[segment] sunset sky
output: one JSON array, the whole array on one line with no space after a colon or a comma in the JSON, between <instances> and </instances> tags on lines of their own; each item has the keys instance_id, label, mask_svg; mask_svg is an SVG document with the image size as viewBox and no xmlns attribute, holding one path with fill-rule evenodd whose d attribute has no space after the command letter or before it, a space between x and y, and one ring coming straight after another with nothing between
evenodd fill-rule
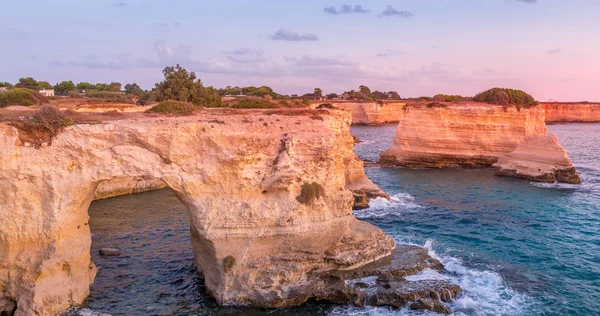
<instances>
[{"instance_id":1,"label":"sunset sky","mask_svg":"<svg viewBox=\"0 0 600 316\"><path fill-rule=\"evenodd\" d=\"M177 63L196 72L205 84L220 87L231 85L268 85L281 93L307 93L320 86L326 93L355 89L362 84L378 90L397 90L403 98L440 93L469 95L494 86L524 89L542 102L550 99L566 101L600 100L600 0L373 0L360 2L312 0L247 0L122 0L3 1L0 12L0 81L14 82L28 76L54 83L64 80L99 82L137 83L148 89L161 80L163 67Z\"/></svg>"}]
</instances>

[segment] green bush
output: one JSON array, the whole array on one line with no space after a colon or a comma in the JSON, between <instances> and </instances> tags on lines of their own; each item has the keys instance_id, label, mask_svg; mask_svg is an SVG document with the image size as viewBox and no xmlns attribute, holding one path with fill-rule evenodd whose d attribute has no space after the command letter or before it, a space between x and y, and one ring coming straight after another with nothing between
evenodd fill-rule
<instances>
[{"instance_id":1,"label":"green bush","mask_svg":"<svg viewBox=\"0 0 600 316\"><path fill-rule=\"evenodd\" d=\"M463 97L459 95L452 95L438 94L433 97L434 102L435 101L442 102L455 102L462 101L463 99Z\"/></svg>"},{"instance_id":2,"label":"green bush","mask_svg":"<svg viewBox=\"0 0 600 316\"><path fill-rule=\"evenodd\" d=\"M183 102L173 101L164 101L147 110L146 109L146 113L160 113L175 114L179 114L186 115L192 113L199 108L192 104Z\"/></svg>"},{"instance_id":3,"label":"green bush","mask_svg":"<svg viewBox=\"0 0 600 316\"><path fill-rule=\"evenodd\" d=\"M478 102L482 102L492 104L498 104L502 105L506 100L506 95L508 95L508 104L511 104L517 106L517 108L528 108L537 105L537 103L533 97L525 92L520 90L501 88L492 88L492 89L482 92L478 94L474 97L474 101Z\"/></svg>"},{"instance_id":4,"label":"green bush","mask_svg":"<svg viewBox=\"0 0 600 316\"><path fill-rule=\"evenodd\" d=\"M22 88L15 88L9 90L5 92L0 92L0 107L15 105L28 106L45 104L49 102L48 98L44 97L36 91L28 89Z\"/></svg>"},{"instance_id":5,"label":"green bush","mask_svg":"<svg viewBox=\"0 0 600 316\"><path fill-rule=\"evenodd\" d=\"M286 100L283 100L279 101L279 103L280 105L285 107L289 107L289 104Z\"/></svg>"},{"instance_id":6,"label":"green bush","mask_svg":"<svg viewBox=\"0 0 600 316\"><path fill-rule=\"evenodd\" d=\"M231 107L234 108L243 108L248 109L252 108L257 109L257 108L261 109L270 108L278 108L278 106L264 100L258 99L249 99L245 98L247 99L242 99L238 101L238 103L232 105Z\"/></svg>"},{"instance_id":7,"label":"green bush","mask_svg":"<svg viewBox=\"0 0 600 316\"><path fill-rule=\"evenodd\" d=\"M328 103L323 103L325 104L321 104L315 108L319 110L322 109L335 109L335 108L332 104Z\"/></svg>"},{"instance_id":8,"label":"green bush","mask_svg":"<svg viewBox=\"0 0 600 316\"><path fill-rule=\"evenodd\" d=\"M303 184L300 195L296 198L299 202L303 204L307 204L310 203L319 198L324 194L324 191L321 185L317 183L313 182L314 183L307 183Z\"/></svg>"}]
</instances>

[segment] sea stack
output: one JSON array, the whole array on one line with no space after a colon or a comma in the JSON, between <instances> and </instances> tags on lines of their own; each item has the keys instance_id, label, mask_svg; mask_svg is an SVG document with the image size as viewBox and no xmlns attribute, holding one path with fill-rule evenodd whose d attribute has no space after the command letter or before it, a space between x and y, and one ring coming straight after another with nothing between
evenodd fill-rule
<instances>
[{"instance_id":1,"label":"sea stack","mask_svg":"<svg viewBox=\"0 0 600 316\"><path fill-rule=\"evenodd\" d=\"M497 162L499 156L514 151L525 138L532 135L545 135L547 131L543 109L539 107L532 107L528 109L518 109L513 106L499 106L473 102L456 104L452 103L436 103L426 105L411 105L406 108L398 126L396 135L392 147L381 155L380 163L384 165L397 165L412 168L436 168L452 165L491 165Z\"/></svg>"},{"instance_id":2,"label":"sea stack","mask_svg":"<svg viewBox=\"0 0 600 316\"><path fill-rule=\"evenodd\" d=\"M527 137L514 151L500 156L494 167L498 168L497 174L503 176L508 176L528 179L533 181L554 183L559 182L574 184L579 184L581 180L566 151L560 144L556 135L536 135Z\"/></svg>"}]
</instances>

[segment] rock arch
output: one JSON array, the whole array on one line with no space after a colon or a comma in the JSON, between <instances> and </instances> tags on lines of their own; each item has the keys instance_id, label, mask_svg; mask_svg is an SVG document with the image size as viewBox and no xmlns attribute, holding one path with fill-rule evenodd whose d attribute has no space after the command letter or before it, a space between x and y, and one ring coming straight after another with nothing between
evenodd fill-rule
<instances>
[{"instance_id":1,"label":"rock arch","mask_svg":"<svg viewBox=\"0 0 600 316\"><path fill-rule=\"evenodd\" d=\"M376 187L363 175L362 164L352 152L353 140L349 133L350 115L339 112L318 116L263 114L257 111L251 118L241 115L217 116L209 114L174 118L154 117L70 126L58 135L49 146L35 149L20 141L18 129L0 123L0 299L0 312L16 307L16 315L50 315L83 302L95 275L95 268L90 260L90 236L87 211L99 182L124 177L150 177L160 179L176 192L190 213L193 251L207 288L220 304L228 302L271 307L298 304L314 296L313 286L321 273L357 267L389 255L394 247L393 241L379 229L352 217L353 194L347 187L377 191ZM320 185L319 193L308 201L301 202L297 199L306 183Z\"/></svg>"}]
</instances>

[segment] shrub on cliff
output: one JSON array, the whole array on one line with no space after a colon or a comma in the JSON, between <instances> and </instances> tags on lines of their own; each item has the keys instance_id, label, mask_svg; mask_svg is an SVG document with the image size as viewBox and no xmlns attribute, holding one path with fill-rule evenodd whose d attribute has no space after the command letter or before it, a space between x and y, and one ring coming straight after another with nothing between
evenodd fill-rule
<instances>
[{"instance_id":1,"label":"shrub on cliff","mask_svg":"<svg viewBox=\"0 0 600 316\"><path fill-rule=\"evenodd\" d=\"M31 143L37 148L41 147L44 143L48 143L65 127L75 124L75 120L70 116L69 112L62 112L55 108L49 105L43 105L40 109L30 117L9 123L22 132L21 139Z\"/></svg>"},{"instance_id":2,"label":"shrub on cliff","mask_svg":"<svg viewBox=\"0 0 600 316\"><path fill-rule=\"evenodd\" d=\"M28 89L22 88L15 88L4 92L0 92L0 107L15 105L28 106L45 104L49 102L48 98L45 97L36 91Z\"/></svg>"},{"instance_id":3,"label":"shrub on cliff","mask_svg":"<svg viewBox=\"0 0 600 316\"><path fill-rule=\"evenodd\" d=\"M314 183L307 183L303 184L300 195L296 198L300 203L305 204L311 203L321 197L324 193L324 191L321 185L313 182Z\"/></svg>"},{"instance_id":4,"label":"shrub on cliff","mask_svg":"<svg viewBox=\"0 0 600 316\"><path fill-rule=\"evenodd\" d=\"M186 115L192 113L199 108L192 104L184 102L172 101L165 101L159 103L153 107L145 111L147 113L158 113L175 114Z\"/></svg>"},{"instance_id":5,"label":"shrub on cliff","mask_svg":"<svg viewBox=\"0 0 600 316\"><path fill-rule=\"evenodd\" d=\"M427 105L428 108L433 108L435 107L439 108L443 108L447 107L447 105L437 102L432 102L428 104Z\"/></svg>"},{"instance_id":6,"label":"shrub on cliff","mask_svg":"<svg viewBox=\"0 0 600 316\"><path fill-rule=\"evenodd\" d=\"M259 99L250 99L246 98L238 101L238 103L232 105L231 107L234 108L255 109L274 108L278 108L278 106L267 101Z\"/></svg>"},{"instance_id":7,"label":"shrub on cliff","mask_svg":"<svg viewBox=\"0 0 600 316\"><path fill-rule=\"evenodd\" d=\"M501 88L492 88L492 89L482 92L478 94L474 97L474 101L479 102L502 105L510 104L514 105L518 108L528 108L537 105L537 103L533 97L525 92L520 90ZM508 101L506 100L508 95Z\"/></svg>"},{"instance_id":8,"label":"shrub on cliff","mask_svg":"<svg viewBox=\"0 0 600 316\"><path fill-rule=\"evenodd\" d=\"M462 101L463 99L463 97L459 95L452 95L438 94L433 97L434 102L435 101L440 102L455 102Z\"/></svg>"},{"instance_id":9,"label":"shrub on cliff","mask_svg":"<svg viewBox=\"0 0 600 316\"><path fill-rule=\"evenodd\" d=\"M328 103L323 103L325 104L321 104L315 108L318 110L323 109L335 109L335 108L332 104Z\"/></svg>"}]
</instances>

